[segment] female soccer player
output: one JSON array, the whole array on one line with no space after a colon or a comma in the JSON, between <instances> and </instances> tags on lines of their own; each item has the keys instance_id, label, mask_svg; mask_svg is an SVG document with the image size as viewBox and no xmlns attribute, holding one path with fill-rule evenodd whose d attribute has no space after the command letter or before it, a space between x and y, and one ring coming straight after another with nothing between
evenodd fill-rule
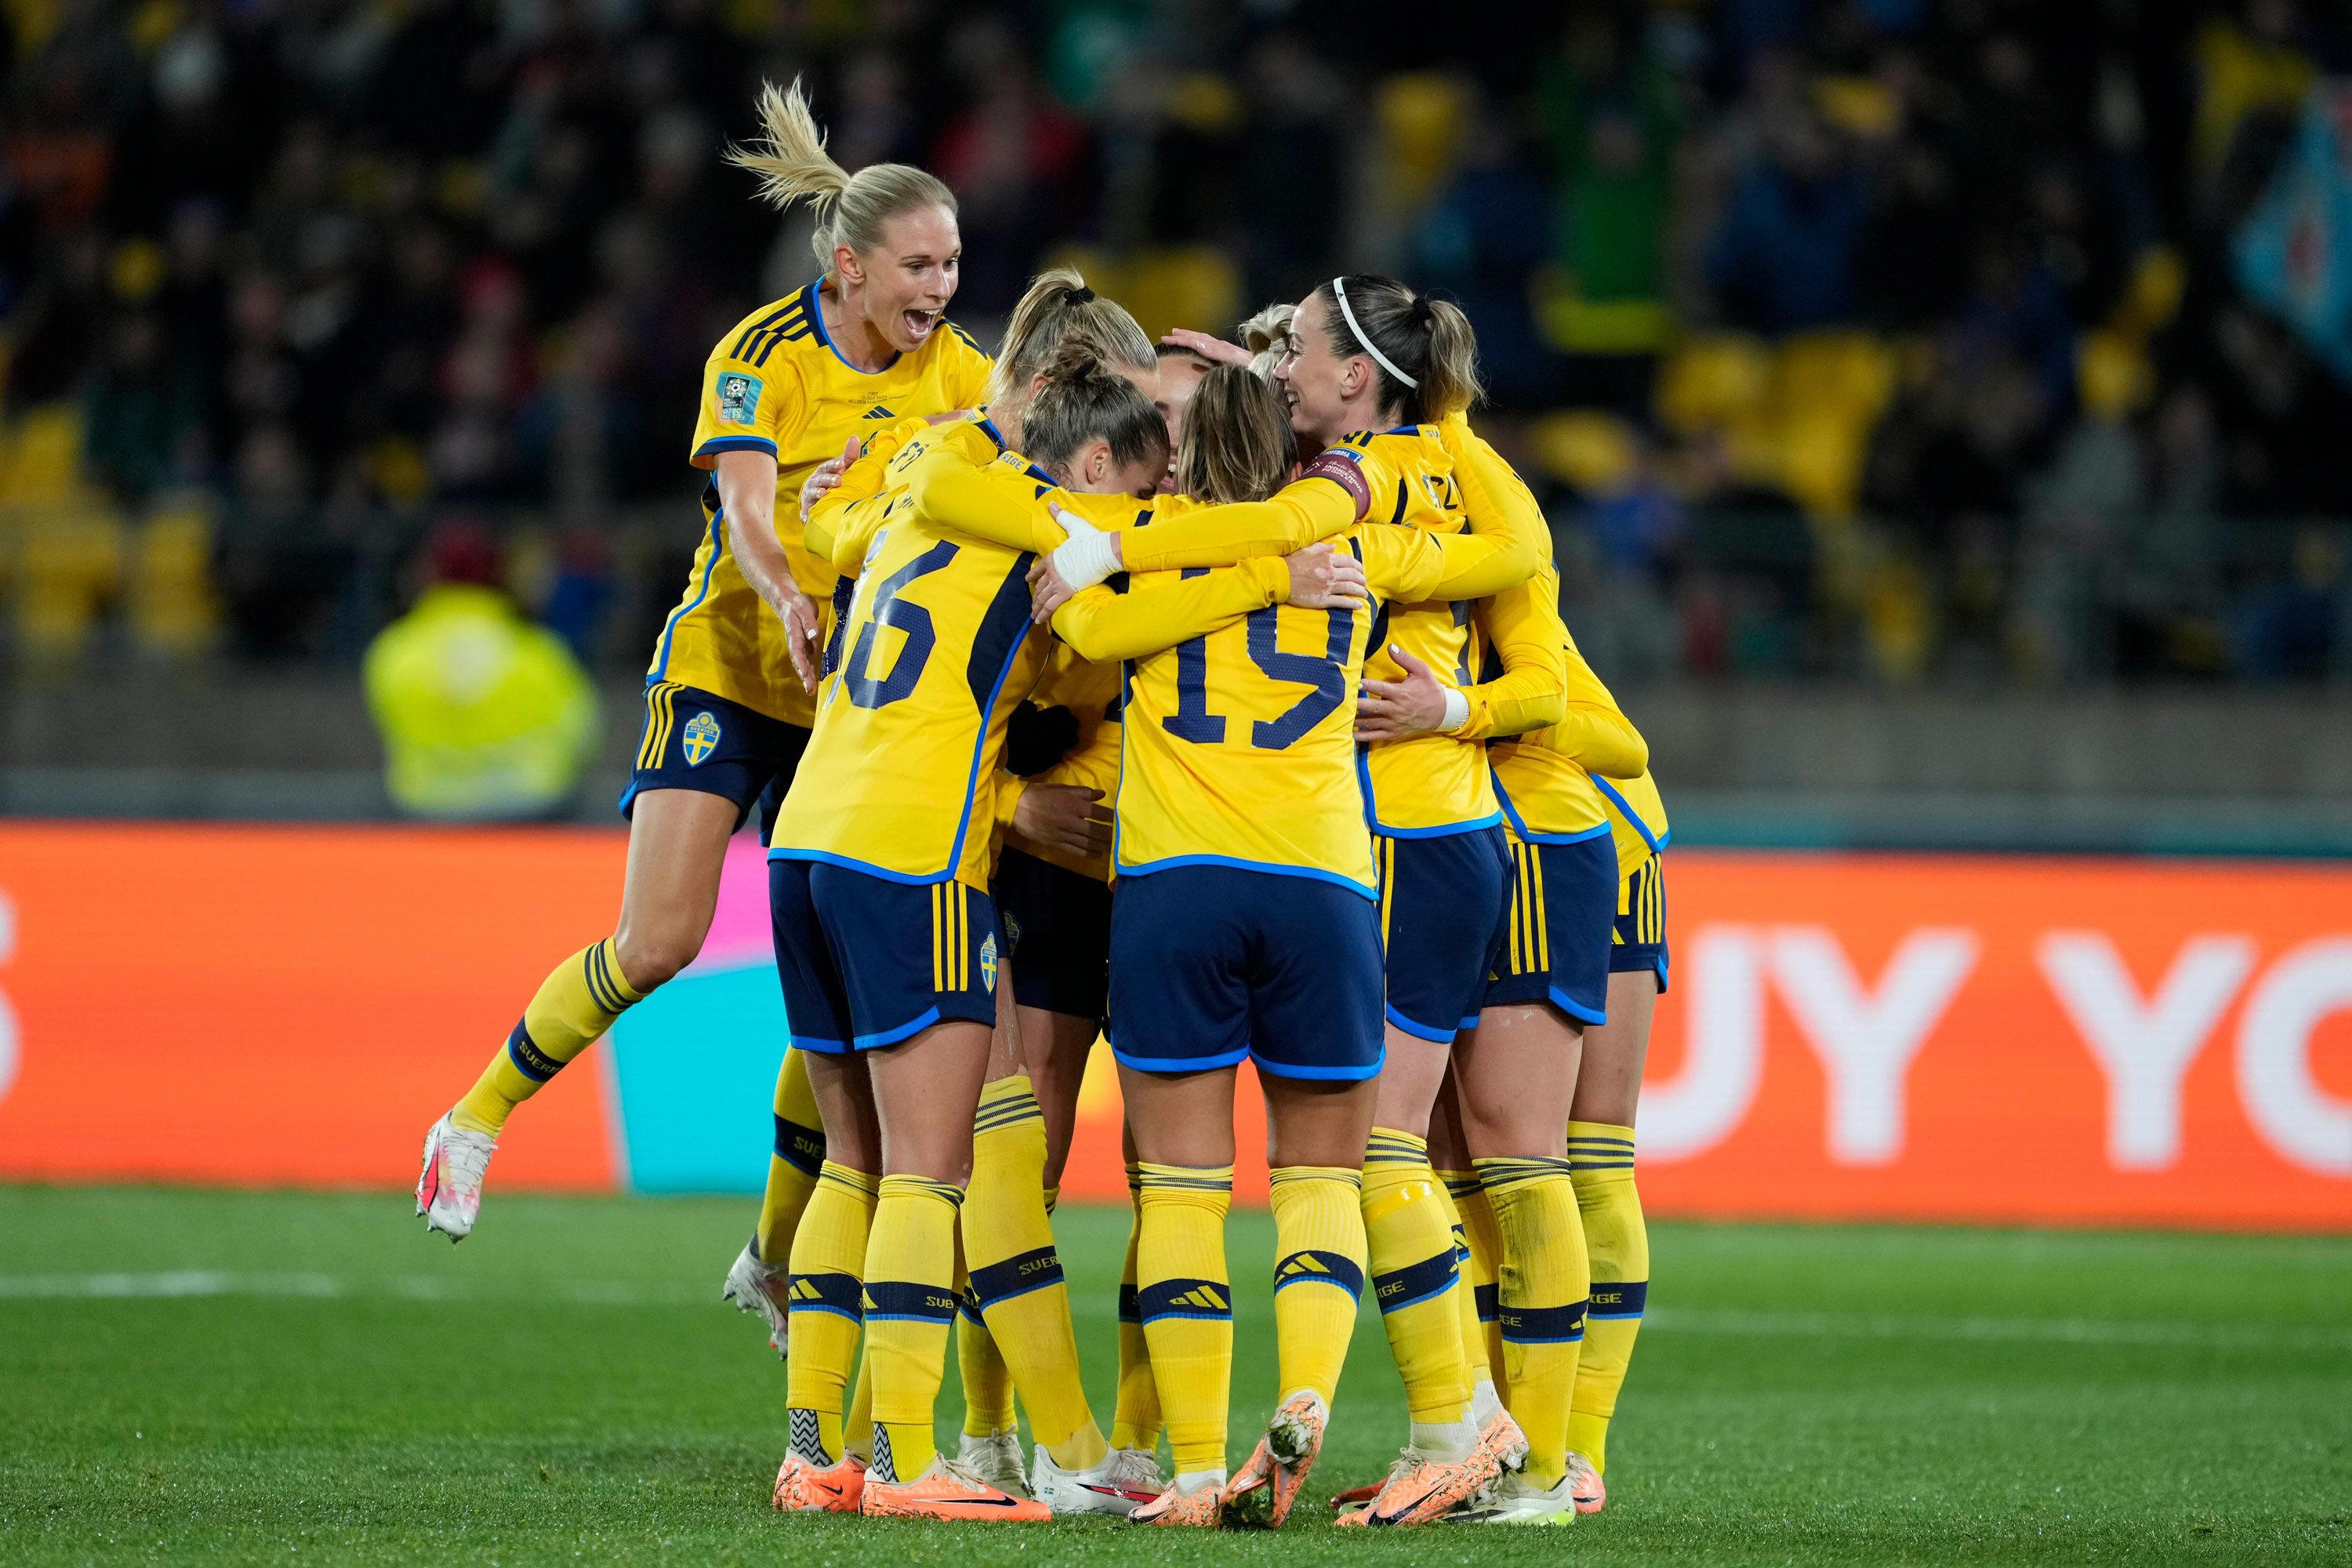
<instances>
[{"instance_id":1,"label":"female soccer player","mask_svg":"<svg viewBox=\"0 0 2352 1568\"><path fill-rule=\"evenodd\" d=\"M1011 1405L1017 1385L1040 1449L1036 1496L1060 1511L1124 1512L1157 1489L1156 1462L1138 1454L1110 1455L1082 1389L1075 1337L1050 1226L1048 1193L1066 1155L1079 1076L1098 1002L1074 1051L1024 1007L1017 1051L1007 1030L992 1058L976 1126L972 1174L960 1221L969 1277L958 1341L965 1384L966 1426L957 1462L1008 1493L1028 1488ZM1075 271L1058 268L1035 279L1013 314L983 417L927 426L914 420L875 440L869 452L832 480L805 486L811 547L828 551L844 508L903 493L905 477L931 452L945 448L980 465L1024 442L1024 414L1057 353L1088 354L1145 390L1157 384L1155 348L1124 309L1096 295ZM826 1442L824 1424L837 1414L856 1347L857 1323L802 1291L792 1313L810 1329L793 1363L788 1392L798 1458L779 1474L779 1508L854 1509L862 1457L855 1441ZM1039 933L1010 976L1024 1001L1082 1005L1086 989L1085 922L1067 885L1040 872L1096 887L1066 868L1036 860L1034 872L993 879L1007 927ZM1071 779L999 780L999 827L1045 853L1054 846L1080 861L1108 837L1102 789L1073 781L1093 773L1074 764ZM875 1201L872 1172L855 1181L845 1169L820 1188L806 1215L807 1243L792 1253L798 1274L855 1276ZM1047 668L1045 698L1077 706L1098 731L1105 703L1115 698L1116 675L1060 657ZM1102 935L1094 933L1094 990L1101 989Z\"/></svg>"},{"instance_id":2,"label":"female soccer player","mask_svg":"<svg viewBox=\"0 0 2352 1568\"><path fill-rule=\"evenodd\" d=\"M1592 783L1608 802L1621 880L1610 957L1606 1024L1587 1028L1568 1133L1568 1150L1591 1267L1590 1307L1568 1428L1578 1511L1597 1513L1605 1504L1606 1437L1646 1305L1649 1274L1648 1236L1634 1179L1634 1120L1656 999L1666 989L1668 967L1663 855L1671 832L1658 789L1648 772L1622 782L1596 773Z\"/></svg>"},{"instance_id":3,"label":"female soccer player","mask_svg":"<svg viewBox=\"0 0 2352 1568\"><path fill-rule=\"evenodd\" d=\"M1588 1263L1575 1160L1580 1135L1561 1139L1579 1085L1580 1034L1600 1024L1609 991L1617 866L1605 796L1609 773L1632 778L1646 767L1646 746L1577 651L1558 615L1558 579L1548 564L1525 592L1496 596L1476 612L1497 646L1531 636L1564 654L1564 698L1546 725L1531 728L1507 676L1463 691L1467 719L1455 732L1490 738L1496 788L1510 824L1514 878L1509 938L1476 1018L1456 1045L1453 1065L1454 1135L1442 1175L1462 1209L1477 1273L1500 1278L1495 1310L1513 1412L1530 1443L1525 1472L1505 1478L1479 1505L1454 1517L1498 1523L1565 1523L1596 1493L1598 1477L1571 1447L1571 1403L1584 1384L1579 1352L1585 1331ZM1458 421L1442 430L1469 510L1538 520L1540 510L1504 461ZM1391 733L1412 733L1444 721L1425 697L1404 692L1385 704L1381 721ZM1485 1337L1474 1322L1464 1334L1475 1345Z\"/></svg>"},{"instance_id":4,"label":"female soccer player","mask_svg":"<svg viewBox=\"0 0 2352 1568\"><path fill-rule=\"evenodd\" d=\"M690 460L712 474L703 497L705 530L682 600L666 622L648 672L645 734L621 808L632 826L621 912L614 932L555 966L473 1089L427 1131L416 1198L428 1227L461 1240L476 1224L486 1168L510 1111L698 953L714 911L726 842L772 781L791 779L808 740L815 647L834 571L799 548L797 509L777 503L872 417L967 408L981 397L991 361L942 314L957 286L961 252L954 195L932 175L903 164L877 164L850 174L829 157L798 82L786 93L766 89L760 106L767 139L730 157L761 176L761 195L778 207L806 199L818 214L814 245L824 276L745 318L712 351ZM814 1179L814 1153L799 1137L779 1157L803 1184ZM779 1120L806 1129L814 1115L781 1106Z\"/></svg>"},{"instance_id":5,"label":"female soccer player","mask_svg":"<svg viewBox=\"0 0 2352 1568\"><path fill-rule=\"evenodd\" d=\"M930 1428L948 1328L953 1319L957 1217L989 1052L1000 944L985 878L1006 719L1039 674L1045 648L1028 624L1025 553L949 536L926 513L920 479L940 451L915 464L907 493L846 510L830 541L835 565L862 568L838 637L839 668L827 678L809 753L817 776L799 779L780 809L770 854L779 969L796 1046L811 1054L810 1077L826 1127L870 1129L882 1168L862 1267L855 1276L796 1275L795 1289L859 1288L873 1394L874 1450L859 1501L866 1514L1020 1520L1050 1518L1047 1508L989 1486L934 1451ZM1135 497L1153 492L1166 466L1165 426L1136 386L1079 353L1063 361L1026 413L1023 437L1043 468L1007 453L1041 487ZM826 1459L839 1447L838 1427L818 1438Z\"/></svg>"},{"instance_id":6,"label":"female soccer player","mask_svg":"<svg viewBox=\"0 0 2352 1568\"><path fill-rule=\"evenodd\" d=\"M1351 771L1351 701L1371 616L1352 606L1307 615L1270 610L1173 644L1137 643L1132 627L1149 596L1195 574L1139 572L1124 595L1103 590L1073 600L1055 617L1056 630L1081 653L1096 658L1143 653L1130 668L1118 822L1120 881L1113 901L1112 1034L1139 1156L1142 1211L1138 1299L1177 1468L1177 1486L1136 1514L1139 1521L1197 1525L1214 1522L1227 1495L1223 1464L1231 1327L1220 1226L1230 1189L1232 1068L1246 1054L1258 1061L1274 1120L1275 1197L1283 1262L1276 1274L1285 1398L1265 1442L1234 1481L1232 1496L1271 1485L1277 1521L1287 1512L1318 1449L1328 1405L1361 1287L1363 1222L1358 1176L1372 1097L1367 1080L1380 1069L1378 938L1370 864ZM1272 390L1231 367L1211 370L1195 396L1179 472L1184 488L1214 498L1269 497L1289 468L1294 444ZM1444 538L1417 530L1362 530L1349 542L1377 593L1409 603L1437 590L1476 595L1528 574L1533 548L1500 537ZM1303 515L1336 510L1343 528L1370 499L1362 454L1351 449L1319 459L1313 475L1270 502L1185 512L1180 497L1157 507L1150 529L1124 535L1126 549L1175 539L1178 555L1212 534L1234 541L1278 535ZM1202 584L1246 579L1266 563L1205 573ZM1310 531L1331 532L1331 520L1307 515Z\"/></svg>"}]
</instances>

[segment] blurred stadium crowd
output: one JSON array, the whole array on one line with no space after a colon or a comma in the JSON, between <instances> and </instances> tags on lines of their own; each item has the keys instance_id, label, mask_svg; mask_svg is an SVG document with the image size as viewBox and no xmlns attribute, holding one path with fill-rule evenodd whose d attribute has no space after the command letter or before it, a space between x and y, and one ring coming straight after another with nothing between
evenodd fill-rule
<instances>
[{"instance_id":1,"label":"blurred stadium crowd","mask_svg":"<svg viewBox=\"0 0 2352 1568\"><path fill-rule=\"evenodd\" d=\"M597 668L639 661L698 536L686 454L700 362L727 322L807 279L804 218L777 223L717 152L748 132L755 83L808 72L842 162L919 161L960 192L968 262L955 315L984 342L1034 267L1072 258L1152 327L1228 324L1339 269L1391 270L1458 297L1476 322L1493 395L1485 423L1547 493L1575 626L1601 668L1626 683L1673 673L2027 679L2320 679L2352 668L2343 445L2352 405L2352 174L2335 168L2333 73L2352 68L2352 26L2339 7L2280 0L1777 0L1475 6L1435 26L1427 9L1336 0L1044 0L987 8L896 0L5 0L5 133L0 187L0 589L12 658L36 671L139 657L351 660L407 596L428 534L458 518L500 537L516 593Z\"/></svg>"}]
</instances>

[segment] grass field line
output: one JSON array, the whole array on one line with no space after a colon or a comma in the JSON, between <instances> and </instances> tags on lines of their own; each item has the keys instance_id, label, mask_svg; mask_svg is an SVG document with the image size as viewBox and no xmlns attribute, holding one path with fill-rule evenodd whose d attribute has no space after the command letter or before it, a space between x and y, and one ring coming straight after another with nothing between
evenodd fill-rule
<instances>
[{"instance_id":1,"label":"grass field line","mask_svg":"<svg viewBox=\"0 0 2352 1568\"><path fill-rule=\"evenodd\" d=\"M1669 1306L1648 1313L1644 1326L1664 1332L1777 1338L1889 1339L1986 1342L2028 1342L2130 1347L2194 1347L2352 1352L2352 1330L2204 1322L1898 1313L1772 1311ZM272 1273L193 1269L163 1271L0 1275L0 1300L170 1300L231 1297L331 1300L389 1299L424 1303L469 1303L523 1300L583 1306L717 1306L717 1292L622 1280L478 1280L428 1276L363 1276L306 1272ZM1271 1317L1271 1310L1241 1303L1237 1317Z\"/></svg>"}]
</instances>

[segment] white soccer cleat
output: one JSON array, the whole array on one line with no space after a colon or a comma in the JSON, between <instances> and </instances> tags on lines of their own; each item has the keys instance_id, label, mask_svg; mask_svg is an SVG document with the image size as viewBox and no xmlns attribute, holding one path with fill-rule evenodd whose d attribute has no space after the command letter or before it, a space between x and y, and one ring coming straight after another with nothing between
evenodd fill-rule
<instances>
[{"instance_id":1,"label":"white soccer cleat","mask_svg":"<svg viewBox=\"0 0 2352 1568\"><path fill-rule=\"evenodd\" d=\"M1155 1497L1166 1489L1169 1483L1161 1469L1157 1450L1113 1447L1110 1451L1108 1464L1109 1479L1122 1489Z\"/></svg>"},{"instance_id":2,"label":"white soccer cleat","mask_svg":"<svg viewBox=\"0 0 2352 1568\"><path fill-rule=\"evenodd\" d=\"M1548 1489L1538 1486L1522 1474L1507 1474L1477 1497L1442 1516L1445 1522L1537 1526L1562 1526L1574 1523L1579 1513L1573 1471Z\"/></svg>"},{"instance_id":3,"label":"white soccer cleat","mask_svg":"<svg viewBox=\"0 0 2352 1568\"><path fill-rule=\"evenodd\" d=\"M1064 1470L1043 1446L1037 1447L1030 1492L1039 1501L1045 1503L1055 1516L1107 1515L1122 1519L1129 1517L1136 1509L1157 1499L1160 1492L1156 1457L1143 1456L1150 1463L1149 1484L1137 1484L1137 1468L1129 1457L1134 1450L1112 1450L1097 1467L1083 1471Z\"/></svg>"},{"instance_id":4,"label":"white soccer cleat","mask_svg":"<svg viewBox=\"0 0 2352 1568\"><path fill-rule=\"evenodd\" d=\"M756 1255L753 1243L748 1243L729 1270L722 1287L722 1300L732 1302L741 1311L757 1315L769 1326L771 1348L782 1359L788 1352L790 1270L763 1262Z\"/></svg>"},{"instance_id":5,"label":"white soccer cleat","mask_svg":"<svg viewBox=\"0 0 2352 1568\"><path fill-rule=\"evenodd\" d=\"M955 1464L994 1489L1018 1498L1031 1497L1024 1459L1016 1431L1009 1429L981 1436L962 1433Z\"/></svg>"},{"instance_id":6,"label":"white soccer cleat","mask_svg":"<svg viewBox=\"0 0 2352 1568\"><path fill-rule=\"evenodd\" d=\"M455 1244L467 1237L477 1222L488 1163L497 1146L494 1137L457 1129L446 1114L429 1129L423 1146L421 1173L415 1194L417 1215L426 1219L428 1235L436 1230L446 1234Z\"/></svg>"}]
</instances>

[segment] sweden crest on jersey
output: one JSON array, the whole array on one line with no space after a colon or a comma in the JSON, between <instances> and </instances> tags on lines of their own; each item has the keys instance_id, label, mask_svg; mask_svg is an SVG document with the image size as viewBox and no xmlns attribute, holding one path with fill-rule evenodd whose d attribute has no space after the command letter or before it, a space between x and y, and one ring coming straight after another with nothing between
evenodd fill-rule
<instances>
[{"instance_id":1,"label":"sweden crest on jersey","mask_svg":"<svg viewBox=\"0 0 2352 1568\"><path fill-rule=\"evenodd\" d=\"M721 734L721 726L708 710L696 713L684 728L681 743L688 766L698 766L711 754L719 743Z\"/></svg>"}]
</instances>

